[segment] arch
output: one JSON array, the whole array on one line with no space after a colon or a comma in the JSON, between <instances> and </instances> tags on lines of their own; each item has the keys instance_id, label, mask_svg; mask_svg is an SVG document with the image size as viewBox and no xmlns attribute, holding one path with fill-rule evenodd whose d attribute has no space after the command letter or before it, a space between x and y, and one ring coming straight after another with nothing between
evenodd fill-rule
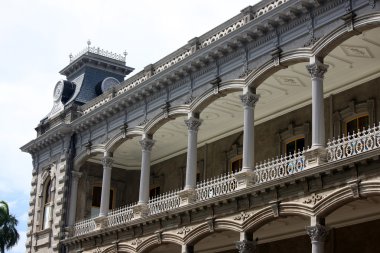
<instances>
[{"instance_id":1,"label":"arch","mask_svg":"<svg viewBox=\"0 0 380 253\"><path fill-rule=\"evenodd\" d=\"M190 111L195 112L199 112L199 113L204 110L207 106L222 96L238 91L242 91L245 86L245 82L244 79L235 79L226 81L220 83L218 88L212 88L208 90L200 96L195 99L190 105Z\"/></svg>"},{"instance_id":2,"label":"arch","mask_svg":"<svg viewBox=\"0 0 380 253\"><path fill-rule=\"evenodd\" d=\"M348 33L346 24L344 24L338 27L326 35L316 42L312 49L314 54L319 56L324 57L344 41L358 34L358 32L362 32L368 30L378 27L380 27L380 14L378 13L371 14L360 16L353 19L354 29Z\"/></svg>"},{"instance_id":3,"label":"arch","mask_svg":"<svg viewBox=\"0 0 380 253\"><path fill-rule=\"evenodd\" d=\"M142 136L144 133L143 127L137 126L132 128L121 131L114 136L106 142L104 146L106 151L110 152L113 152L123 143L127 140L138 136Z\"/></svg>"},{"instance_id":4,"label":"arch","mask_svg":"<svg viewBox=\"0 0 380 253\"><path fill-rule=\"evenodd\" d=\"M209 235L210 235L215 231L231 231L238 232L242 231L238 228L227 226L221 226L216 220L214 225L213 223L213 229L210 229L210 224L207 222L205 222L196 227L191 231L184 238L184 243L189 245L193 245L195 244Z\"/></svg>"},{"instance_id":5,"label":"arch","mask_svg":"<svg viewBox=\"0 0 380 253\"><path fill-rule=\"evenodd\" d=\"M280 63L275 63L274 60L270 60L251 72L245 79L246 86L256 88L265 80L273 74L282 69L300 62L309 62L309 57L316 55L323 58L344 41L358 34L357 33L372 29L380 26L380 13L375 13L354 18L354 30L348 32L346 24L343 24L339 26L326 35L321 38L310 48L300 48L282 53L281 54Z\"/></svg>"},{"instance_id":6,"label":"arch","mask_svg":"<svg viewBox=\"0 0 380 253\"><path fill-rule=\"evenodd\" d=\"M116 245L113 245L104 249L102 252L103 253L112 253L116 252L121 253L134 253L135 251L131 246L123 244L119 244L118 246L117 244L117 251L116 249Z\"/></svg>"},{"instance_id":7,"label":"arch","mask_svg":"<svg viewBox=\"0 0 380 253\"><path fill-rule=\"evenodd\" d=\"M309 59L312 55L312 50L305 48L301 48L286 52L281 54L280 63L276 64L274 60L270 60L265 63L258 68L253 70L245 79L246 86L251 87L255 89L259 87L262 82L275 73L289 66L302 62L309 62Z\"/></svg>"},{"instance_id":8,"label":"arch","mask_svg":"<svg viewBox=\"0 0 380 253\"><path fill-rule=\"evenodd\" d=\"M144 240L141 245L140 245L136 248L136 252L142 253L147 251L158 245L167 244L174 244L180 246L182 245L182 241L179 237L173 236L173 237L163 233L164 234L157 234L150 237Z\"/></svg>"},{"instance_id":9,"label":"arch","mask_svg":"<svg viewBox=\"0 0 380 253\"><path fill-rule=\"evenodd\" d=\"M315 216L326 217L337 209L350 202L357 200L360 195L360 197L374 196L373 195L380 196L380 181L370 181L368 182L364 182L357 185L353 185L353 187L357 187L359 196L358 196L355 197L354 193L350 185L340 188L324 198L316 205L315 210Z\"/></svg>"},{"instance_id":10,"label":"arch","mask_svg":"<svg viewBox=\"0 0 380 253\"><path fill-rule=\"evenodd\" d=\"M79 171L80 168L83 163L91 157L97 154L103 154L107 151L106 150L104 147L104 145L93 145L95 146L91 146L91 148L86 150L82 150L79 154L75 156L74 161L74 169L75 171Z\"/></svg>"},{"instance_id":11,"label":"arch","mask_svg":"<svg viewBox=\"0 0 380 253\"><path fill-rule=\"evenodd\" d=\"M292 204L290 209L289 205L279 204L278 207L279 212L279 216L275 216L273 210L271 206L263 208L256 212L251 216L247 218L247 220L243 223L242 228L246 231L253 231L257 230L265 224L282 217L291 216L296 216L311 217L312 213L306 206L301 204L299 205Z\"/></svg>"},{"instance_id":12,"label":"arch","mask_svg":"<svg viewBox=\"0 0 380 253\"><path fill-rule=\"evenodd\" d=\"M167 112L162 112L148 122L144 129L146 133L153 134L162 126L169 121L178 117L186 116L191 112L200 112L204 109L210 104L221 96L225 96L226 94L238 91L244 89L245 83L243 79L233 79L235 80L230 80L220 83L217 92L216 92L214 88L210 88L198 97L188 105L181 105L169 108Z\"/></svg>"}]
</instances>

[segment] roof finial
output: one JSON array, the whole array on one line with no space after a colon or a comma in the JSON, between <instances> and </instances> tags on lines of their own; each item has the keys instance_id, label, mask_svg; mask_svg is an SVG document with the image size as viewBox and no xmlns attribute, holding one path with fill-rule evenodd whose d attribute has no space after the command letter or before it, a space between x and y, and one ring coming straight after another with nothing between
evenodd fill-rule
<instances>
[{"instance_id":1,"label":"roof finial","mask_svg":"<svg viewBox=\"0 0 380 253\"><path fill-rule=\"evenodd\" d=\"M70 62L71 62L73 57L72 53L69 54Z\"/></svg>"},{"instance_id":2,"label":"roof finial","mask_svg":"<svg viewBox=\"0 0 380 253\"><path fill-rule=\"evenodd\" d=\"M122 53L124 54L124 57L125 59L128 54L126 50Z\"/></svg>"},{"instance_id":3,"label":"roof finial","mask_svg":"<svg viewBox=\"0 0 380 253\"><path fill-rule=\"evenodd\" d=\"M87 42L88 48L90 47L91 43L90 38Z\"/></svg>"}]
</instances>

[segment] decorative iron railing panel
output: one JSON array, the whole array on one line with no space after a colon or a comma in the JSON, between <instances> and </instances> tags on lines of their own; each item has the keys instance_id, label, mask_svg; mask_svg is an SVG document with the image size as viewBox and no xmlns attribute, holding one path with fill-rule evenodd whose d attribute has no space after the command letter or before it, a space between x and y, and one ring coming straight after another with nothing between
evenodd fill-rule
<instances>
[{"instance_id":1,"label":"decorative iron railing panel","mask_svg":"<svg viewBox=\"0 0 380 253\"><path fill-rule=\"evenodd\" d=\"M136 204L132 204L127 206L126 206L111 210L108 214L107 219L107 226L114 226L127 223L128 221L132 220L134 216L132 207Z\"/></svg>"},{"instance_id":2,"label":"decorative iron railing panel","mask_svg":"<svg viewBox=\"0 0 380 253\"><path fill-rule=\"evenodd\" d=\"M376 149L380 147L380 122L379 125L371 128L365 129L356 133L351 134L353 135L344 136L338 139L327 142L327 161L335 161L350 157L356 155L360 154L364 152Z\"/></svg>"},{"instance_id":3,"label":"decorative iron railing panel","mask_svg":"<svg viewBox=\"0 0 380 253\"><path fill-rule=\"evenodd\" d=\"M198 183L196 189L196 200L198 201L202 201L227 194L232 192L236 190L237 186L237 182L235 178L233 173L229 173L231 174L226 174Z\"/></svg>"},{"instance_id":4,"label":"decorative iron railing panel","mask_svg":"<svg viewBox=\"0 0 380 253\"><path fill-rule=\"evenodd\" d=\"M179 190L174 191L162 194L154 198L150 199L148 204L149 212L150 215L156 214L167 211L172 210L180 206Z\"/></svg>"},{"instance_id":5,"label":"decorative iron railing panel","mask_svg":"<svg viewBox=\"0 0 380 253\"><path fill-rule=\"evenodd\" d=\"M305 169L305 163L304 150L294 154L290 154L289 156L282 157L270 160L256 165L254 172L254 180L255 184L259 184L283 178L301 171Z\"/></svg>"},{"instance_id":6,"label":"decorative iron railing panel","mask_svg":"<svg viewBox=\"0 0 380 253\"><path fill-rule=\"evenodd\" d=\"M90 232L95 230L96 226L95 222L93 218L89 218L91 219L84 220L76 223L74 226L73 236L77 236L89 233Z\"/></svg>"}]
</instances>

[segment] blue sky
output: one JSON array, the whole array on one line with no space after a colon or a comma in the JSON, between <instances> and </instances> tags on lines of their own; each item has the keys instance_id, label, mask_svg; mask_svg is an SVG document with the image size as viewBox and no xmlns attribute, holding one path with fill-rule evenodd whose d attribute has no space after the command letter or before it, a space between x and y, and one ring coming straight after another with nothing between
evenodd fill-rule
<instances>
[{"instance_id":1,"label":"blue sky","mask_svg":"<svg viewBox=\"0 0 380 253\"><path fill-rule=\"evenodd\" d=\"M8 252L17 253L25 252L25 236L27 227L32 161L30 155L19 151L20 147L36 137L35 128L40 120L49 112L53 104L53 89L58 80L64 79L58 72L69 63L69 53L75 54L85 47L89 38L93 45L117 53L128 52L127 65L136 68L135 73L184 45L191 39L204 33L235 15L248 5L254 5L258 0L236 0L232 1L210 0L184 0L180 1L170 0L142 0L136 1L114 0L12 0L2 1L0 11L0 118L0 199L9 202L11 212L19 219L20 243Z\"/></svg>"}]
</instances>

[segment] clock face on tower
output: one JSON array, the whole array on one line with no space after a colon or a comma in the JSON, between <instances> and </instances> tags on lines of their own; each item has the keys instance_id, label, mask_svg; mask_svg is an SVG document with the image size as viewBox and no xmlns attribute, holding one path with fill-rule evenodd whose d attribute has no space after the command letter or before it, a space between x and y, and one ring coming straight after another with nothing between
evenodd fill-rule
<instances>
[{"instance_id":1,"label":"clock face on tower","mask_svg":"<svg viewBox=\"0 0 380 253\"><path fill-rule=\"evenodd\" d=\"M64 82L61 80L58 82L57 83L54 89L54 91L53 98L55 102L59 101L62 95L63 90L64 86Z\"/></svg>"}]
</instances>

